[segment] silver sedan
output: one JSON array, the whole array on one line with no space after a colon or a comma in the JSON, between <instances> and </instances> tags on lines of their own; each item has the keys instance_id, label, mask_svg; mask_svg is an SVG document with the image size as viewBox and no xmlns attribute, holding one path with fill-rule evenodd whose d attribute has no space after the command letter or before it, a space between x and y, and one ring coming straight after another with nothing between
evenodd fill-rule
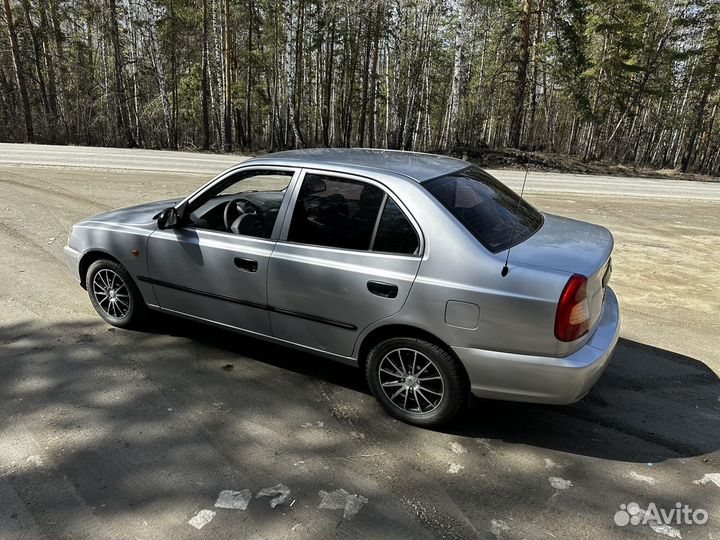
<instances>
[{"instance_id":1,"label":"silver sedan","mask_svg":"<svg viewBox=\"0 0 720 540\"><path fill-rule=\"evenodd\" d=\"M65 251L69 267L101 317L116 327L139 326L153 309L311 352L362 368L374 396L391 415L416 425L438 425L452 418L472 394L482 397L564 405L581 399L603 373L619 336L619 302L609 286L613 235L602 227L540 212L481 169L453 158L397 151L318 149L282 152L246 161L224 172L188 197L116 210L89 218L73 226Z\"/></svg>"}]
</instances>

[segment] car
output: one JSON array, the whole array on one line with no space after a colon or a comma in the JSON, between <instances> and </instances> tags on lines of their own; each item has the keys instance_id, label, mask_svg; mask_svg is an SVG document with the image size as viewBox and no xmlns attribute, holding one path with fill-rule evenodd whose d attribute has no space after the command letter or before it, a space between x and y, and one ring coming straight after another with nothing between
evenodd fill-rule
<instances>
[{"instance_id":1,"label":"car","mask_svg":"<svg viewBox=\"0 0 720 540\"><path fill-rule=\"evenodd\" d=\"M280 152L250 159L227 170L185 198L130 207L100 214L73 225L64 253L75 279L86 289L93 307L107 323L124 328L141 326L153 310L188 318L360 367L373 394L389 414L411 424L434 427L452 419L471 397L566 405L583 398L605 370L618 340L620 323L618 299L609 285L613 235L603 227L541 212L479 167L457 158L419 153L371 149L309 149Z\"/></svg>"}]
</instances>

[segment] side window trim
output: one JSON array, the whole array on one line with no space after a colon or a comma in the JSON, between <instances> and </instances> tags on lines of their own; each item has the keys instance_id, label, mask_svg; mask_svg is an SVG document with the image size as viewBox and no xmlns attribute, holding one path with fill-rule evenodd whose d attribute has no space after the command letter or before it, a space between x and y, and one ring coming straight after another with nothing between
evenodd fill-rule
<instances>
[{"instance_id":1,"label":"side window trim","mask_svg":"<svg viewBox=\"0 0 720 540\"><path fill-rule=\"evenodd\" d=\"M400 203L398 197L384 184L370 177L336 171L313 168L301 168L292 181L285 199L288 201L280 231L276 242L322 249L345 251L351 253L362 253L378 255L390 255L399 257L422 258L425 251L425 237L417 221L404 204ZM376 220L369 250L361 250L291 242L287 240L290 226L300 190L307 174L319 174L371 184L382 190L385 196ZM375 239L387 200L392 199L403 213L415 231L419 243L418 250L413 254L403 254L373 251Z\"/></svg>"},{"instance_id":2,"label":"side window trim","mask_svg":"<svg viewBox=\"0 0 720 540\"><path fill-rule=\"evenodd\" d=\"M383 199L379 208L378 214L376 218L371 237L368 251L373 252L378 231L380 224L386 205L387 201L389 197L386 191L384 191Z\"/></svg>"},{"instance_id":3,"label":"side window trim","mask_svg":"<svg viewBox=\"0 0 720 540\"><path fill-rule=\"evenodd\" d=\"M212 190L218 185L230 180L236 175L255 170L265 171L270 170L282 172L292 172L292 174L282 202L271 234L269 238L261 238L243 235L238 235L224 231L218 231L200 228L186 224L182 228L192 228L193 230L209 232L235 238L252 238L269 242L277 242L280 235L284 221L284 217L290 202L291 197L294 195L295 187L303 169L299 167L286 166L282 165L266 165L258 164L256 165L238 166L226 171L222 173L192 194L184 201L177 205L178 207L185 203L189 209L207 192Z\"/></svg>"}]
</instances>

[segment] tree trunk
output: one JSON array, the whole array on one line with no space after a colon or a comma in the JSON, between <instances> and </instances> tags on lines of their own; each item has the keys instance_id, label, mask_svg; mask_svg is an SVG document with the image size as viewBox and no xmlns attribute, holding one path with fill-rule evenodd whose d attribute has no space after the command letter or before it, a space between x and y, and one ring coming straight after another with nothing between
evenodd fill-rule
<instances>
[{"instance_id":1,"label":"tree trunk","mask_svg":"<svg viewBox=\"0 0 720 540\"><path fill-rule=\"evenodd\" d=\"M330 114L333 85L334 51L335 47L336 27L336 20L334 7L333 5L330 26L330 40L326 42L325 67L325 75L324 102L321 113L323 146L330 147L330 134L331 114Z\"/></svg>"},{"instance_id":2,"label":"tree trunk","mask_svg":"<svg viewBox=\"0 0 720 540\"><path fill-rule=\"evenodd\" d=\"M170 55L171 65L172 89L171 129L171 149L178 149L179 144L178 129L179 101L179 87L177 69L177 48L175 36L176 18L175 6L174 1L170 0L170 18L171 50Z\"/></svg>"},{"instance_id":3,"label":"tree trunk","mask_svg":"<svg viewBox=\"0 0 720 540\"><path fill-rule=\"evenodd\" d=\"M252 94L253 88L252 84L253 78L253 43L254 5L253 0L249 0L248 5L248 23L247 46L247 62L246 85L245 116L245 143L248 148L252 147L252 120L251 116L252 110Z\"/></svg>"},{"instance_id":4,"label":"tree trunk","mask_svg":"<svg viewBox=\"0 0 720 540\"><path fill-rule=\"evenodd\" d=\"M697 105L695 117L681 163L681 171L686 173L693 159L697 137L702 130L705 110L710 96L715 87L715 81L717 73L717 65L720 60L720 31L715 39L717 39L713 56L708 66L708 71L706 80L701 97Z\"/></svg>"},{"instance_id":5,"label":"tree trunk","mask_svg":"<svg viewBox=\"0 0 720 540\"><path fill-rule=\"evenodd\" d=\"M150 25L150 45L151 59L155 70L155 74L162 104L163 112L164 127L166 138L166 143L168 147L172 147L171 130L172 132L171 119L171 110L169 98L167 91L167 84L165 75L161 60L160 48L158 42L155 15L152 15L152 21Z\"/></svg>"},{"instance_id":6,"label":"tree trunk","mask_svg":"<svg viewBox=\"0 0 720 540\"><path fill-rule=\"evenodd\" d=\"M464 18L465 20L464 0L461 0L458 10L454 45L455 51L450 95L447 113L447 120L445 128L445 138L439 143L444 147L455 147L458 143L458 121L460 94L460 84L463 54L464 40Z\"/></svg>"},{"instance_id":7,"label":"tree trunk","mask_svg":"<svg viewBox=\"0 0 720 540\"><path fill-rule=\"evenodd\" d=\"M303 148L307 146L301 129L300 122L302 95L304 28L305 8L304 0L299 0L297 29L296 30L294 51L292 51L291 40L288 40L288 84L290 88L290 95L288 101L288 106L289 119L295 140L295 146ZM290 67L290 58L294 58L294 69ZM291 14L288 20L292 20ZM291 8L288 3L288 10Z\"/></svg>"},{"instance_id":8,"label":"tree trunk","mask_svg":"<svg viewBox=\"0 0 720 540\"><path fill-rule=\"evenodd\" d=\"M55 69L53 57L49 41L49 34L50 30L45 3L41 1L39 2L40 20L40 25L44 58L45 65L48 76L48 93L49 103L52 115L56 118L59 112Z\"/></svg>"},{"instance_id":9,"label":"tree trunk","mask_svg":"<svg viewBox=\"0 0 720 540\"><path fill-rule=\"evenodd\" d=\"M17 34L13 22L12 12L9 4L9 0L3 0L3 6L7 25L7 29L10 42L17 82L21 98L25 128L26 142L34 142L34 134L31 108L29 98L27 91L25 76L22 60L19 49Z\"/></svg>"},{"instance_id":10,"label":"tree trunk","mask_svg":"<svg viewBox=\"0 0 720 540\"><path fill-rule=\"evenodd\" d=\"M372 39L372 33L371 29L373 25L371 23L370 17L368 17L366 23L365 41L364 62L362 81L362 94L360 115L358 133L359 148L364 146L368 102L369 94L368 96L370 73L370 66Z\"/></svg>"},{"instance_id":11,"label":"tree trunk","mask_svg":"<svg viewBox=\"0 0 720 540\"><path fill-rule=\"evenodd\" d=\"M232 91L231 68L232 47L231 42L230 7L230 0L224 0L225 34L225 110L224 135L223 148L225 152L230 152L233 146L232 129Z\"/></svg>"},{"instance_id":12,"label":"tree trunk","mask_svg":"<svg viewBox=\"0 0 720 540\"><path fill-rule=\"evenodd\" d=\"M538 0L536 23L533 45L533 63L531 96L529 118L529 141L534 149L535 143L535 121L537 106L537 96L538 92L537 85L539 61L539 48L542 37L542 20L544 0Z\"/></svg>"},{"instance_id":13,"label":"tree trunk","mask_svg":"<svg viewBox=\"0 0 720 540\"><path fill-rule=\"evenodd\" d=\"M382 7L382 2L378 2L376 8L375 23L373 35L373 56L371 66L371 76L369 106L369 122L368 147L375 147L376 124L377 120L376 111L377 107L376 103L378 79L378 67L379 45L382 18L383 14Z\"/></svg>"},{"instance_id":14,"label":"tree trunk","mask_svg":"<svg viewBox=\"0 0 720 540\"><path fill-rule=\"evenodd\" d=\"M208 55L208 26L209 22L208 11L208 0L203 0L203 23L202 68L202 113L203 135L203 149L207 151L210 147L211 135L210 127L209 94Z\"/></svg>"},{"instance_id":15,"label":"tree trunk","mask_svg":"<svg viewBox=\"0 0 720 540\"><path fill-rule=\"evenodd\" d=\"M519 148L520 144L524 111L524 106L527 78L527 71L529 60L529 46L530 24L532 5L532 0L524 0L523 5L523 11L521 29L520 55L517 68L517 77L514 106L510 130L510 147Z\"/></svg>"},{"instance_id":16,"label":"tree trunk","mask_svg":"<svg viewBox=\"0 0 720 540\"><path fill-rule=\"evenodd\" d=\"M127 103L123 70L124 60L123 60L118 23L118 18L116 6L116 0L108 0L109 13L108 14L108 23L113 50L116 103L116 116L117 126L119 133L124 139L127 147L135 147L136 145L132 132L129 119L129 110Z\"/></svg>"},{"instance_id":17,"label":"tree trunk","mask_svg":"<svg viewBox=\"0 0 720 540\"><path fill-rule=\"evenodd\" d=\"M50 114L50 107L46 89L45 79L42 66L42 59L41 46L37 31L31 17L31 8L29 0L22 0L22 4L26 23L31 39L33 47L33 62L35 66L38 86L45 116Z\"/></svg>"}]
</instances>

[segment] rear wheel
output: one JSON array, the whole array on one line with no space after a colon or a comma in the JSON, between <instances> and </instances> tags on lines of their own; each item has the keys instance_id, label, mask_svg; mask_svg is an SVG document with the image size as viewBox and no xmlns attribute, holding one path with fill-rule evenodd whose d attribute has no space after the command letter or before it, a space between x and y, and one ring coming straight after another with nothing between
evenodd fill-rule
<instances>
[{"instance_id":1,"label":"rear wheel","mask_svg":"<svg viewBox=\"0 0 720 540\"><path fill-rule=\"evenodd\" d=\"M144 300L127 270L117 262L109 260L102 259L92 263L87 271L86 284L91 303L100 316L111 325L123 328L137 327L143 318L145 310Z\"/></svg>"},{"instance_id":2,"label":"rear wheel","mask_svg":"<svg viewBox=\"0 0 720 540\"><path fill-rule=\"evenodd\" d=\"M454 417L468 397L468 386L465 374L458 362L448 351L433 343L415 338L392 338L381 342L370 350L366 364L366 376L370 387L375 397L389 414L403 421L420 426L437 426L447 422Z\"/></svg>"}]
</instances>

